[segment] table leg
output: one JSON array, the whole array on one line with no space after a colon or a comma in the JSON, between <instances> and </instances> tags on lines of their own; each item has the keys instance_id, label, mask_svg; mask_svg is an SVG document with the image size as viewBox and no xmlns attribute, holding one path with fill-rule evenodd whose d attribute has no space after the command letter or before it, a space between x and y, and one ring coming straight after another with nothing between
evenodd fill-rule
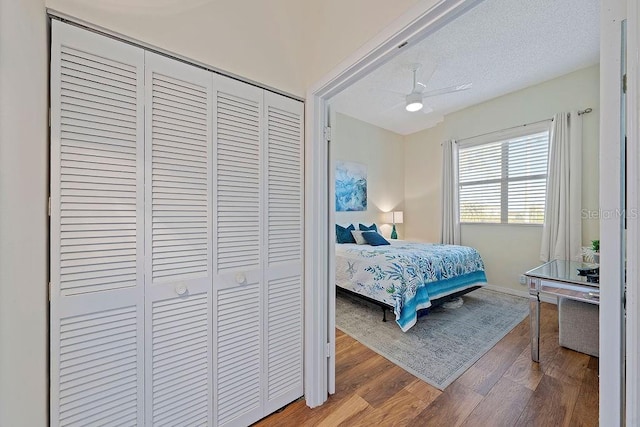
<instances>
[{"instance_id":1,"label":"table leg","mask_svg":"<svg viewBox=\"0 0 640 427\"><path fill-rule=\"evenodd\" d=\"M534 294L533 290L530 294L530 303L529 307L530 311L530 326L531 348L531 357L534 362L539 362L539 355L540 333L540 306L539 293L536 291Z\"/></svg>"}]
</instances>

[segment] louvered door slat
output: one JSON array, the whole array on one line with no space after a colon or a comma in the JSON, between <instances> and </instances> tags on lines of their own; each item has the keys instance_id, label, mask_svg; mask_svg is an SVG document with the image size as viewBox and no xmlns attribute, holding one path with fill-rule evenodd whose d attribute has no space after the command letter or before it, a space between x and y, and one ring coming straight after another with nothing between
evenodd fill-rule
<instances>
[{"instance_id":1,"label":"louvered door slat","mask_svg":"<svg viewBox=\"0 0 640 427\"><path fill-rule=\"evenodd\" d=\"M268 246L268 257L270 265L276 263L296 261L301 260L302 231L301 226L302 207L301 144L302 121L300 116L294 116L283 109L271 105L267 107L268 125L267 137L268 141L268 214L269 221ZM281 223L282 219L291 221L291 235L285 230L271 228ZM289 246L280 246L282 234L287 234ZM298 137L289 139L286 144L282 142L285 135ZM285 181L278 179L285 174L291 178ZM281 142L272 145L274 139Z\"/></svg>"},{"instance_id":2,"label":"louvered door slat","mask_svg":"<svg viewBox=\"0 0 640 427\"><path fill-rule=\"evenodd\" d=\"M143 116L143 50L54 21L52 25L51 99L52 116L51 137L51 425L139 425L143 423L143 362L144 358L143 227L143 149L144 139Z\"/></svg>"},{"instance_id":3,"label":"louvered door slat","mask_svg":"<svg viewBox=\"0 0 640 427\"><path fill-rule=\"evenodd\" d=\"M215 206L216 228L214 241L216 274L214 282L216 317L214 336L216 350L214 354L215 368L214 381L217 399L215 421L218 426L248 425L263 417L262 392L263 314L262 299L264 294L262 269L263 183L263 99L262 90L218 75L214 79L214 123L216 139L215 154Z\"/></svg>"},{"instance_id":4,"label":"louvered door slat","mask_svg":"<svg viewBox=\"0 0 640 427\"><path fill-rule=\"evenodd\" d=\"M211 73L147 52L145 56L146 126L146 244L148 260L146 267L146 349L148 354L146 384L146 420L149 425L212 425L212 299L211 294L212 272L212 186Z\"/></svg>"},{"instance_id":5,"label":"louvered door slat","mask_svg":"<svg viewBox=\"0 0 640 427\"><path fill-rule=\"evenodd\" d=\"M265 221L267 225L264 235L267 242L267 265L265 271L267 279L267 294L264 301L267 319L265 334L268 340L264 350L266 377L265 413L269 413L288 403L302 395L303 374L302 309L302 238L303 228L302 131L302 104L278 95L265 93L266 143L266 202Z\"/></svg>"},{"instance_id":6,"label":"louvered door slat","mask_svg":"<svg viewBox=\"0 0 640 427\"><path fill-rule=\"evenodd\" d=\"M247 223L260 224L260 152L261 124L260 117L261 107L259 97L244 97L240 94L233 94L233 85L228 86L232 89L225 91L226 86L217 85L216 90L216 125L217 139L216 152L217 190L217 238L226 235L231 235L241 232ZM217 268L219 273L233 270L259 268L260 236L256 233L252 241L231 256L228 252L217 250L218 257ZM223 204L224 196L233 195L233 203Z\"/></svg>"},{"instance_id":7,"label":"louvered door slat","mask_svg":"<svg viewBox=\"0 0 640 427\"><path fill-rule=\"evenodd\" d=\"M216 379L218 400L217 404L217 423L222 426L233 421L237 417L260 409L260 370L261 364L260 341L260 320L256 313L260 313L259 304L260 290L258 284L246 287L239 293L232 289L218 291L217 336L217 360Z\"/></svg>"}]
</instances>

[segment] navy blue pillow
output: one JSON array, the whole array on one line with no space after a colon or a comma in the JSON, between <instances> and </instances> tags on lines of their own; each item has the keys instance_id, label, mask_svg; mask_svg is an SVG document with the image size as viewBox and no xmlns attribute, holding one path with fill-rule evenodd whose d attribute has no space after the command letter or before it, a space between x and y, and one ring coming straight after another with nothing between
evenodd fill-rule
<instances>
[{"instance_id":1,"label":"navy blue pillow","mask_svg":"<svg viewBox=\"0 0 640 427\"><path fill-rule=\"evenodd\" d=\"M374 231L366 231L362 233L363 238L372 246L389 245L391 244L383 237L383 236L378 233Z\"/></svg>"},{"instance_id":2,"label":"navy blue pillow","mask_svg":"<svg viewBox=\"0 0 640 427\"><path fill-rule=\"evenodd\" d=\"M370 226L366 226L360 223L359 226L359 230L362 231L373 231L377 232L378 230L376 224L374 223Z\"/></svg>"},{"instance_id":3,"label":"navy blue pillow","mask_svg":"<svg viewBox=\"0 0 640 427\"><path fill-rule=\"evenodd\" d=\"M351 231L356 229L352 223L346 228L336 224L336 242L341 244L344 243L356 243Z\"/></svg>"}]
</instances>

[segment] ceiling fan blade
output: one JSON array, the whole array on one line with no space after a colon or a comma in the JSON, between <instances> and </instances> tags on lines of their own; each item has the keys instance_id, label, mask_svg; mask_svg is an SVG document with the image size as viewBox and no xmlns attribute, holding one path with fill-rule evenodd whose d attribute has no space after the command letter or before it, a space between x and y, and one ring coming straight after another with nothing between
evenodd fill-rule
<instances>
[{"instance_id":1,"label":"ceiling fan blade","mask_svg":"<svg viewBox=\"0 0 640 427\"><path fill-rule=\"evenodd\" d=\"M378 86L374 88L374 90L379 91L391 93L398 95L403 97L406 96L406 93L401 92L394 90L387 89L383 87Z\"/></svg>"},{"instance_id":2,"label":"ceiling fan blade","mask_svg":"<svg viewBox=\"0 0 640 427\"><path fill-rule=\"evenodd\" d=\"M423 108L420 111L424 114L431 114L429 113L433 112L433 108L432 108L428 105L427 104L423 104Z\"/></svg>"},{"instance_id":3,"label":"ceiling fan blade","mask_svg":"<svg viewBox=\"0 0 640 427\"><path fill-rule=\"evenodd\" d=\"M447 87L426 92L423 93L423 98L430 97L456 92L467 90L472 88L472 83L466 83L464 84Z\"/></svg>"},{"instance_id":4,"label":"ceiling fan blade","mask_svg":"<svg viewBox=\"0 0 640 427\"><path fill-rule=\"evenodd\" d=\"M383 114L387 113L388 112L398 108L405 105L405 104L404 100L403 102L400 102L390 107L385 109L382 113Z\"/></svg>"}]
</instances>

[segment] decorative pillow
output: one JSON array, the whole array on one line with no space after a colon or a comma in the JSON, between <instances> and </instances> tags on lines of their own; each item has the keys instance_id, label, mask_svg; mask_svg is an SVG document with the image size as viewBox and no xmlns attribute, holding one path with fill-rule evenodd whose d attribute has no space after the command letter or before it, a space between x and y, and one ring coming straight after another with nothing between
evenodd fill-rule
<instances>
[{"instance_id":1,"label":"decorative pillow","mask_svg":"<svg viewBox=\"0 0 640 427\"><path fill-rule=\"evenodd\" d=\"M390 244L383 236L378 233L374 231L364 231L363 233L362 231L362 236L371 246L390 245Z\"/></svg>"},{"instance_id":2,"label":"decorative pillow","mask_svg":"<svg viewBox=\"0 0 640 427\"><path fill-rule=\"evenodd\" d=\"M362 231L354 230L350 232L352 234L356 244L361 245L368 244L367 242L362 235L364 232Z\"/></svg>"},{"instance_id":3,"label":"decorative pillow","mask_svg":"<svg viewBox=\"0 0 640 427\"><path fill-rule=\"evenodd\" d=\"M378 230L376 224L374 223L370 226L366 226L360 223L359 226L359 230L362 231L373 231L377 232Z\"/></svg>"},{"instance_id":4,"label":"decorative pillow","mask_svg":"<svg viewBox=\"0 0 640 427\"><path fill-rule=\"evenodd\" d=\"M346 228L336 224L336 242L341 244L346 243L356 243L351 231L356 229L352 223Z\"/></svg>"}]
</instances>

